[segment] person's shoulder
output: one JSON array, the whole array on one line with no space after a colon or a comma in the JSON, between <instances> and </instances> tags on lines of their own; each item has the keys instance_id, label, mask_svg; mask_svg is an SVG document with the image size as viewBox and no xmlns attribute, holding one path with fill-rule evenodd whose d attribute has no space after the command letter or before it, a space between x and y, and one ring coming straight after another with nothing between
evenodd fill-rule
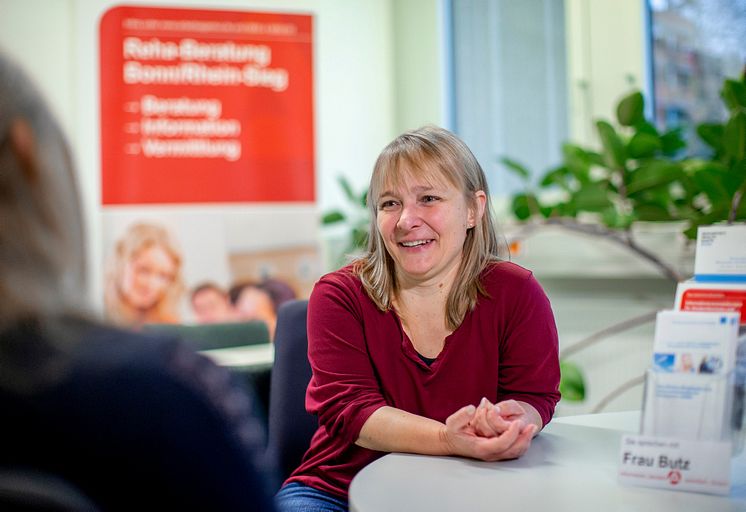
<instances>
[{"instance_id":1,"label":"person's shoulder","mask_svg":"<svg viewBox=\"0 0 746 512\"><path fill-rule=\"evenodd\" d=\"M227 370L219 368L207 357L194 350L194 348L176 335L153 332L135 332L107 325L95 325L88 332L81 343L83 358L97 360L100 365L107 365L113 370L118 369L133 378L153 378L157 380L171 380L180 381L192 388L199 388L204 374L220 370L228 374Z\"/></svg>"},{"instance_id":2,"label":"person's shoulder","mask_svg":"<svg viewBox=\"0 0 746 512\"><path fill-rule=\"evenodd\" d=\"M350 264L334 271L328 273L324 275L319 279L318 283L332 283L348 285L353 285L361 282L353 264Z\"/></svg>"},{"instance_id":3,"label":"person's shoulder","mask_svg":"<svg viewBox=\"0 0 746 512\"><path fill-rule=\"evenodd\" d=\"M322 276L316 283L309 298L309 311L329 310L333 306L339 306L347 310L353 310L362 315L371 308L375 309L375 305L368 295L361 279L353 264Z\"/></svg>"},{"instance_id":4,"label":"person's shoulder","mask_svg":"<svg viewBox=\"0 0 746 512\"><path fill-rule=\"evenodd\" d=\"M314 287L313 294L324 293L328 293L333 290L348 294L357 295L364 293L361 280L356 271L354 265L349 265L324 275L317 281Z\"/></svg>"},{"instance_id":5,"label":"person's shoulder","mask_svg":"<svg viewBox=\"0 0 746 512\"><path fill-rule=\"evenodd\" d=\"M492 300L501 301L509 296L509 303L516 303L524 300L531 301L546 296L543 288L530 270L509 261L499 261L490 264L483 272L481 276L481 283L487 295Z\"/></svg>"},{"instance_id":6,"label":"person's shoulder","mask_svg":"<svg viewBox=\"0 0 746 512\"><path fill-rule=\"evenodd\" d=\"M194 351L192 347L176 336L163 333L135 332L112 326L91 323L82 334L73 358L74 374L76 379L94 382L99 380L105 381L112 392L129 386L141 388L157 388L161 386L171 386L181 389L183 393L201 395L205 394L204 383L204 376L218 370L214 363L204 356Z\"/></svg>"},{"instance_id":7,"label":"person's shoulder","mask_svg":"<svg viewBox=\"0 0 746 512\"><path fill-rule=\"evenodd\" d=\"M529 270L521 266L509 261L501 261L493 261L485 268L480 277L484 286L489 287L493 285L501 286L510 283L516 284L522 282L528 281L533 279L533 273Z\"/></svg>"},{"instance_id":8,"label":"person's shoulder","mask_svg":"<svg viewBox=\"0 0 746 512\"><path fill-rule=\"evenodd\" d=\"M246 420L258 406L252 393L225 368L220 367L207 357L197 352L187 343L176 337L159 333L147 333L133 332L105 325L92 325L81 340L74 362L74 369L70 377L79 383L105 387L109 397L114 399L136 393L141 404L171 410L181 408L181 415L221 417L220 421L235 424ZM237 407L236 392L240 388L241 407ZM253 444L258 446L265 441L258 435Z\"/></svg>"},{"instance_id":9,"label":"person's shoulder","mask_svg":"<svg viewBox=\"0 0 746 512\"><path fill-rule=\"evenodd\" d=\"M92 322L88 322L80 326L81 332L78 354L79 359L85 360L94 359L101 365L118 366L130 366L139 360L144 363L155 364L181 348L183 343L177 337L160 334L141 332L135 332L121 328Z\"/></svg>"}]
</instances>

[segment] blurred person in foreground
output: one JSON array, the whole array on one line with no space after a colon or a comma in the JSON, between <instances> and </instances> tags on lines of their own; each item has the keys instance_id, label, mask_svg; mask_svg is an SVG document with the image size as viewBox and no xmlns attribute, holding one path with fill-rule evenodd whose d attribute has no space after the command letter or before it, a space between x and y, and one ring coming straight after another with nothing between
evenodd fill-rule
<instances>
[{"instance_id":1,"label":"blurred person in foreground","mask_svg":"<svg viewBox=\"0 0 746 512\"><path fill-rule=\"evenodd\" d=\"M0 405L3 433L0 439L0 467L39 471L62 479L76 487L102 510L272 510L272 505L263 473L264 430L254 413L254 397L235 385L229 373L185 347L178 340L134 334L107 327L90 319L82 299L85 293L85 239L70 153L56 122L26 75L0 53L0 287Z\"/></svg>"},{"instance_id":2,"label":"blurred person in foreground","mask_svg":"<svg viewBox=\"0 0 746 512\"><path fill-rule=\"evenodd\" d=\"M305 397L308 411L318 416L319 426L301 463L275 497L280 511L314 510L323 503L325 510L346 511L348 487L356 472L388 451L459 456L488 461L518 458L528 450L533 437L551 420L559 394L558 338L550 302L530 271L500 259L485 175L470 150L455 135L443 129L430 126L401 135L384 148L375 165L366 202L372 216L367 254L347 267L322 277L315 285L308 306L308 352L313 374Z\"/></svg>"}]
</instances>

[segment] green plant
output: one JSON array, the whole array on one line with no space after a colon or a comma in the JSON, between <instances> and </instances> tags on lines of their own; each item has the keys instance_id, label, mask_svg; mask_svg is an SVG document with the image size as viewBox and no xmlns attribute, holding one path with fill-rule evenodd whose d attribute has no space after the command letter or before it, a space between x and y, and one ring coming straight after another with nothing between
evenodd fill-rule
<instances>
[{"instance_id":1,"label":"green plant","mask_svg":"<svg viewBox=\"0 0 746 512\"><path fill-rule=\"evenodd\" d=\"M536 188L532 184L529 170L516 161L506 158L502 160L505 167L524 179L525 189L512 197L512 210L518 220L528 225L558 225L570 230L611 240L654 264L664 276L676 281L683 279L674 267L638 243L631 228L635 222L680 222L684 224L684 234L691 239L696 237L697 226L723 221L746 220L746 202L742 199L746 191L746 75L739 80L726 79L720 94L729 112L727 122L699 124L697 134L711 150L706 157L685 155L686 145L678 129L662 133L644 117L644 97L638 90L620 100L616 108L617 126L605 120L596 121L596 127L601 146L598 151L573 144L563 145L563 163L541 175ZM568 400L583 400L585 386L580 368L565 359L569 355L606 337L594 334L562 353L563 386ZM651 314L605 329L608 335L653 319Z\"/></svg>"},{"instance_id":2,"label":"green plant","mask_svg":"<svg viewBox=\"0 0 746 512\"><path fill-rule=\"evenodd\" d=\"M696 237L696 226L723 220L746 219L746 202L741 201L746 190L746 79L734 80L725 80L721 95L729 111L729 119L724 123L704 123L697 127L698 136L712 149L709 157L678 157L686 147L678 128L661 134L644 116L644 97L638 90L621 99L617 107L617 127L604 120L596 121L596 127L602 147L599 152L573 144L563 145L563 161L561 165L548 171L539 181L539 189L555 189L561 191L559 199L547 200L531 187L529 171L517 162L506 158L502 162L525 180L526 190L514 196L512 202L514 215L521 221L537 217L548 220L571 219L576 222L583 213L593 215L596 224L605 227L611 232L627 232L635 221L684 221L688 224L685 233L690 238Z\"/></svg>"},{"instance_id":3,"label":"green plant","mask_svg":"<svg viewBox=\"0 0 746 512\"><path fill-rule=\"evenodd\" d=\"M337 180L348 203L346 208L328 211L322 217L322 226L344 226L347 231L344 235L345 243L340 255L335 258L336 265L341 265L350 254L354 254L365 248L368 242L369 214L366 204L367 188L361 192L354 191L348 180L343 176L339 176Z\"/></svg>"}]
</instances>

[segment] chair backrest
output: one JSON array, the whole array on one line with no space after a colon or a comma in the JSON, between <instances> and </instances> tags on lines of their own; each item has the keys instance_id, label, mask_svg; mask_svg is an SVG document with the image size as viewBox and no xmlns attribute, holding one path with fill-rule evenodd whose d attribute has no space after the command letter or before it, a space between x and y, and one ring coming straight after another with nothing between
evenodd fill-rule
<instances>
[{"instance_id":1,"label":"chair backrest","mask_svg":"<svg viewBox=\"0 0 746 512\"><path fill-rule=\"evenodd\" d=\"M91 500L73 485L65 480L53 475L38 471L10 468L0 470L0 510L6 511L25 512L39 511L52 512L96 512L100 509Z\"/></svg>"},{"instance_id":2,"label":"chair backrest","mask_svg":"<svg viewBox=\"0 0 746 512\"><path fill-rule=\"evenodd\" d=\"M144 331L154 332L175 335L191 345L196 350L207 350L265 343L270 343L269 333L266 323L259 321L218 323L208 324L148 324L142 327Z\"/></svg>"},{"instance_id":3,"label":"chair backrest","mask_svg":"<svg viewBox=\"0 0 746 512\"><path fill-rule=\"evenodd\" d=\"M308 304L306 300L295 300L283 304L279 309L274 343L275 353L271 377L269 405L269 440L268 449L276 461L283 480L299 465L303 455L309 447L311 438L318 427L318 419L306 411L305 406L306 389L311 378L311 369L307 353L308 345L306 324Z\"/></svg>"}]
</instances>

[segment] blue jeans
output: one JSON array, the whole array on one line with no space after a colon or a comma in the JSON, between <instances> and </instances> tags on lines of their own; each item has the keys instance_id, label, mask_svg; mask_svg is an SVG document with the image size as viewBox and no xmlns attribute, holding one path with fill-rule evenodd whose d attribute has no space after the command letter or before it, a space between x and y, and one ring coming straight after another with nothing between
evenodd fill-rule
<instances>
[{"instance_id":1,"label":"blue jeans","mask_svg":"<svg viewBox=\"0 0 746 512\"><path fill-rule=\"evenodd\" d=\"M281 488L275 496L275 504L278 512L348 512L348 501L333 495L316 489L297 482L291 482Z\"/></svg>"}]
</instances>

